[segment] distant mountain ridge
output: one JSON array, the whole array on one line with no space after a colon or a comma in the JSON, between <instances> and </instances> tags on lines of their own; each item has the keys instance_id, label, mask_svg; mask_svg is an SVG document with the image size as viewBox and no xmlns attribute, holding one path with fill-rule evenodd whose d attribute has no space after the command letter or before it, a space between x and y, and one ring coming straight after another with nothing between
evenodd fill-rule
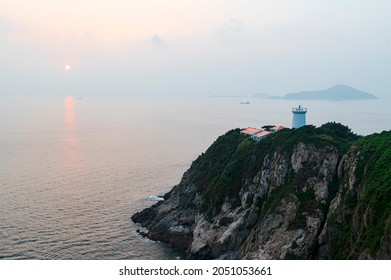
<instances>
[{"instance_id":1,"label":"distant mountain ridge","mask_svg":"<svg viewBox=\"0 0 391 280\"><path fill-rule=\"evenodd\" d=\"M352 100L373 99L377 99L376 96L366 92L358 90L349 86L341 84L339 84L324 90L307 91L303 91L294 93L289 93L283 96L282 99L295 100Z\"/></svg>"}]
</instances>

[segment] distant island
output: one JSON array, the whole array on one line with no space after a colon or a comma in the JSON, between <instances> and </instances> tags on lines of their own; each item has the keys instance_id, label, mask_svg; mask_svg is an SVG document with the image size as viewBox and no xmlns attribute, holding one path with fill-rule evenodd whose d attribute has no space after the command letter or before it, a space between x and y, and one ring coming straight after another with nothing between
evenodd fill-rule
<instances>
[{"instance_id":1,"label":"distant island","mask_svg":"<svg viewBox=\"0 0 391 280\"><path fill-rule=\"evenodd\" d=\"M270 99L298 100L363 100L378 99L375 95L365 92L343 84L339 84L323 90L302 91L293 93L289 93L282 96L274 96L267 93L258 93L251 95L213 95L209 97L216 98L245 98Z\"/></svg>"},{"instance_id":2,"label":"distant island","mask_svg":"<svg viewBox=\"0 0 391 280\"><path fill-rule=\"evenodd\" d=\"M377 97L369 93L362 91L358 90L347 85L339 84L324 90L307 91L303 91L299 92L286 94L281 98L289 100L356 100L377 99Z\"/></svg>"}]
</instances>

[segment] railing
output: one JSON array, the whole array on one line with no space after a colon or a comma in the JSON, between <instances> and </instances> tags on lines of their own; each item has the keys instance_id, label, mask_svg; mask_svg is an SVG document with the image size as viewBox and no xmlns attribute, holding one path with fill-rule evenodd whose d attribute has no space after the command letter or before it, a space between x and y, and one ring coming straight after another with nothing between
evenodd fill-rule
<instances>
[{"instance_id":1,"label":"railing","mask_svg":"<svg viewBox=\"0 0 391 280\"><path fill-rule=\"evenodd\" d=\"M300 107L294 107L292 108L292 112L307 112L307 108L299 106Z\"/></svg>"}]
</instances>

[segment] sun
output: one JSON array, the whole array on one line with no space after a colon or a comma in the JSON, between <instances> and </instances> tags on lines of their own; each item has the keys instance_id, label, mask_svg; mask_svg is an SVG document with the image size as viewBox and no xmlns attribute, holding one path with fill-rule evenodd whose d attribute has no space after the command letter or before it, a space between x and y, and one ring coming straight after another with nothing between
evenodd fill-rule
<instances>
[{"instance_id":1,"label":"sun","mask_svg":"<svg viewBox=\"0 0 391 280\"><path fill-rule=\"evenodd\" d=\"M71 66L67 64L66 66L65 64L65 70L70 70L71 68Z\"/></svg>"}]
</instances>

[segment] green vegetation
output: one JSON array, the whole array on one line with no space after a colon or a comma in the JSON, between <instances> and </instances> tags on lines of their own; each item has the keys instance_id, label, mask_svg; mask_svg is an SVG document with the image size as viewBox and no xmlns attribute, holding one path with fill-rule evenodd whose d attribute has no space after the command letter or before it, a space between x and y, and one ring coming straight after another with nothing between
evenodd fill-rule
<instances>
[{"instance_id":1,"label":"green vegetation","mask_svg":"<svg viewBox=\"0 0 391 280\"><path fill-rule=\"evenodd\" d=\"M349 254L349 249L348 247L349 243L349 239L351 235L352 231L352 224L350 223L344 223L346 224L342 224L338 225L338 229L331 239L330 242L329 259L341 260L342 259L350 259Z\"/></svg>"},{"instance_id":2,"label":"green vegetation","mask_svg":"<svg viewBox=\"0 0 391 280\"><path fill-rule=\"evenodd\" d=\"M276 126L274 125L266 125L262 126L262 130L263 129L267 131L270 131L271 129L272 128Z\"/></svg>"},{"instance_id":3,"label":"green vegetation","mask_svg":"<svg viewBox=\"0 0 391 280\"><path fill-rule=\"evenodd\" d=\"M288 252L287 252L285 256L284 260L299 260L300 258L296 255L292 253Z\"/></svg>"},{"instance_id":4,"label":"green vegetation","mask_svg":"<svg viewBox=\"0 0 391 280\"><path fill-rule=\"evenodd\" d=\"M318 130L318 135L322 138L324 138L335 144L338 148L341 154L345 154L350 148L353 141L359 139L359 136L353 133L350 128L339 123L331 122L322 125Z\"/></svg>"},{"instance_id":5,"label":"green vegetation","mask_svg":"<svg viewBox=\"0 0 391 280\"><path fill-rule=\"evenodd\" d=\"M379 248L383 236L390 233L391 205L391 132L382 132L384 133L371 135L360 139L357 143L359 147L358 160L358 167L355 172L356 178L355 193L347 192L344 197L344 202L345 206L351 214L350 219L345 225L341 225L331 242L331 258L357 258L361 252L368 249L371 254L375 254ZM354 228L353 217L353 213L356 213L356 218L363 227Z\"/></svg>"}]
</instances>

